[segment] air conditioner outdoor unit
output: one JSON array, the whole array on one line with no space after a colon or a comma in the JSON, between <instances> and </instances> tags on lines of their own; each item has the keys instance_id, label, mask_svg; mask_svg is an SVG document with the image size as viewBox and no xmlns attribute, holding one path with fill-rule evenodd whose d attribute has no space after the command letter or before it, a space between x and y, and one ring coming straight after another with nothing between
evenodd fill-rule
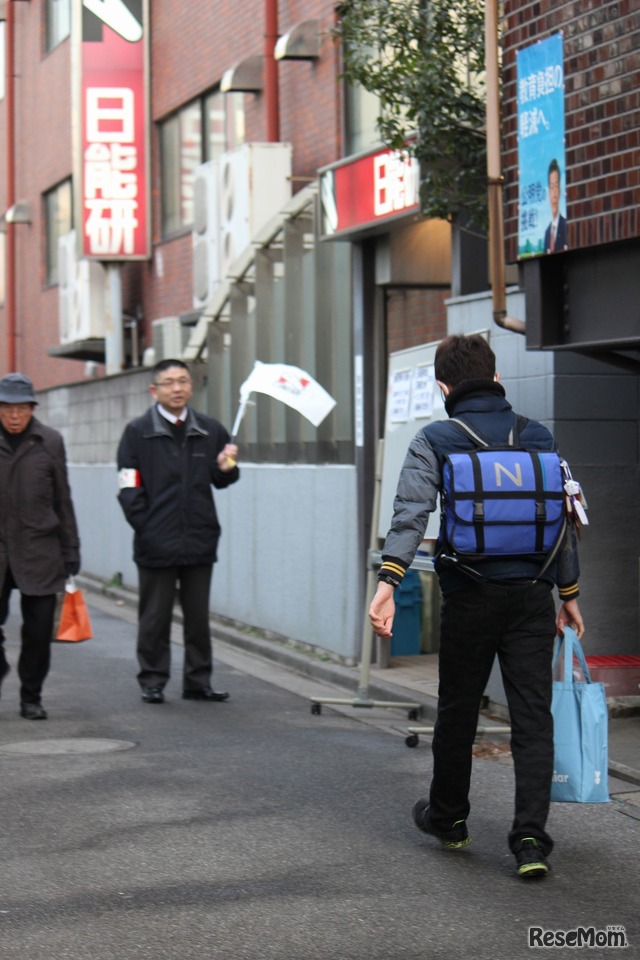
<instances>
[{"instance_id":1,"label":"air conditioner outdoor unit","mask_svg":"<svg viewBox=\"0 0 640 960\"><path fill-rule=\"evenodd\" d=\"M209 301L219 280L218 252L217 179L215 161L209 161L197 168L194 174L194 228L192 233L193 253L193 307L201 308Z\"/></svg>"},{"instance_id":2,"label":"air conditioner outdoor unit","mask_svg":"<svg viewBox=\"0 0 640 960\"><path fill-rule=\"evenodd\" d=\"M106 292L105 288L106 278L105 269L99 262L85 259L77 259L75 230L59 237L58 246L59 313L60 333L60 342L64 344L89 339L105 339Z\"/></svg>"},{"instance_id":3,"label":"air conditioner outdoor unit","mask_svg":"<svg viewBox=\"0 0 640 960\"><path fill-rule=\"evenodd\" d=\"M246 248L262 227L284 207L291 197L291 145L282 143L248 143L197 168L194 180L194 216L193 251L194 307L203 307L214 294L218 285L225 277L230 266Z\"/></svg>"},{"instance_id":4,"label":"air conditioner outdoor unit","mask_svg":"<svg viewBox=\"0 0 640 960\"><path fill-rule=\"evenodd\" d=\"M180 359L188 341L190 330L182 324L179 317L171 316L152 321L152 342L155 355L155 362L170 358Z\"/></svg>"}]
</instances>

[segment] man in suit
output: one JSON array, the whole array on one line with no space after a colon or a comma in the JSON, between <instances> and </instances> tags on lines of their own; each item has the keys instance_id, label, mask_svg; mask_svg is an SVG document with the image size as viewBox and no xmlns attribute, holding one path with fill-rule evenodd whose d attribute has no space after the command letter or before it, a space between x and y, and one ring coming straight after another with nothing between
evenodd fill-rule
<instances>
[{"instance_id":1,"label":"man in suit","mask_svg":"<svg viewBox=\"0 0 640 960\"><path fill-rule=\"evenodd\" d=\"M170 631L175 590L177 583L184 620L184 653L183 698L211 702L227 700L228 693L212 690L212 649L209 622L209 595L213 564L216 560L220 527L211 488L224 489L240 478L236 461L238 450L221 423L189 407L193 385L188 367L182 360L166 359L155 365L150 390L154 403L146 413L127 425L118 448L119 500L126 518L134 531L134 558L139 572L138 679L144 703L164 703L163 690L170 676Z\"/></svg>"},{"instance_id":2,"label":"man in suit","mask_svg":"<svg viewBox=\"0 0 640 960\"><path fill-rule=\"evenodd\" d=\"M552 253L568 249L567 240L567 220L559 213L559 206L561 189L560 180L560 169L557 161L554 157L549 165L548 176L548 189L552 218L545 232L544 243L544 253Z\"/></svg>"}]
</instances>

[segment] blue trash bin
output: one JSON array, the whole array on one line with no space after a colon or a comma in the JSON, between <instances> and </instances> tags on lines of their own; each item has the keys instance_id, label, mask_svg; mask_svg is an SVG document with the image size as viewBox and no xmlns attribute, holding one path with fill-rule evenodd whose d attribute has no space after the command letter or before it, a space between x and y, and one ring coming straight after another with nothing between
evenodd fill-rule
<instances>
[{"instance_id":1,"label":"blue trash bin","mask_svg":"<svg viewBox=\"0 0 640 960\"><path fill-rule=\"evenodd\" d=\"M422 585L418 571L409 569L395 591L394 597L396 606L390 649L390 656L402 656L417 655L421 653L422 626Z\"/></svg>"}]
</instances>

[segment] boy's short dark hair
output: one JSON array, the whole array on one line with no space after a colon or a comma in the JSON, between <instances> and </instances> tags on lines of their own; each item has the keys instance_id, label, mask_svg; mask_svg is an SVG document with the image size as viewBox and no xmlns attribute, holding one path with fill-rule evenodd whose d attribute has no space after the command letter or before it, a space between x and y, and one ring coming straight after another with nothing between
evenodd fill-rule
<instances>
[{"instance_id":1,"label":"boy's short dark hair","mask_svg":"<svg viewBox=\"0 0 640 960\"><path fill-rule=\"evenodd\" d=\"M435 378L453 389L465 380L494 379L496 370L495 365L495 355L484 336L476 334L471 335L453 335L444 339L437 348L435 356Z\"/></svg>"}]
</instances>

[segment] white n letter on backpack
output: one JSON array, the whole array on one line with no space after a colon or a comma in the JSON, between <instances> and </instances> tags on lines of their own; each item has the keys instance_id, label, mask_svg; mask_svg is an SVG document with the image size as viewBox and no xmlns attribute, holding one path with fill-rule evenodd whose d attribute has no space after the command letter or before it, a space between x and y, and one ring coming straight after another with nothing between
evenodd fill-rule
<instances>
[{"instance_id":1,"label":"white n letter on backpack","mask_svg":"<svg viewBox=\"0 0 640 960\"><path fill-rule=\"evenodd\" d=\"M495 481L497 487L502 487L502 482L501 473L504 473L512 482L516 487L522 487L523 483L521 466L517 462L515 466L516 470L515 475L502 464L495 462L494 466L495 472Z\"/></svg>"}]
</instances>

